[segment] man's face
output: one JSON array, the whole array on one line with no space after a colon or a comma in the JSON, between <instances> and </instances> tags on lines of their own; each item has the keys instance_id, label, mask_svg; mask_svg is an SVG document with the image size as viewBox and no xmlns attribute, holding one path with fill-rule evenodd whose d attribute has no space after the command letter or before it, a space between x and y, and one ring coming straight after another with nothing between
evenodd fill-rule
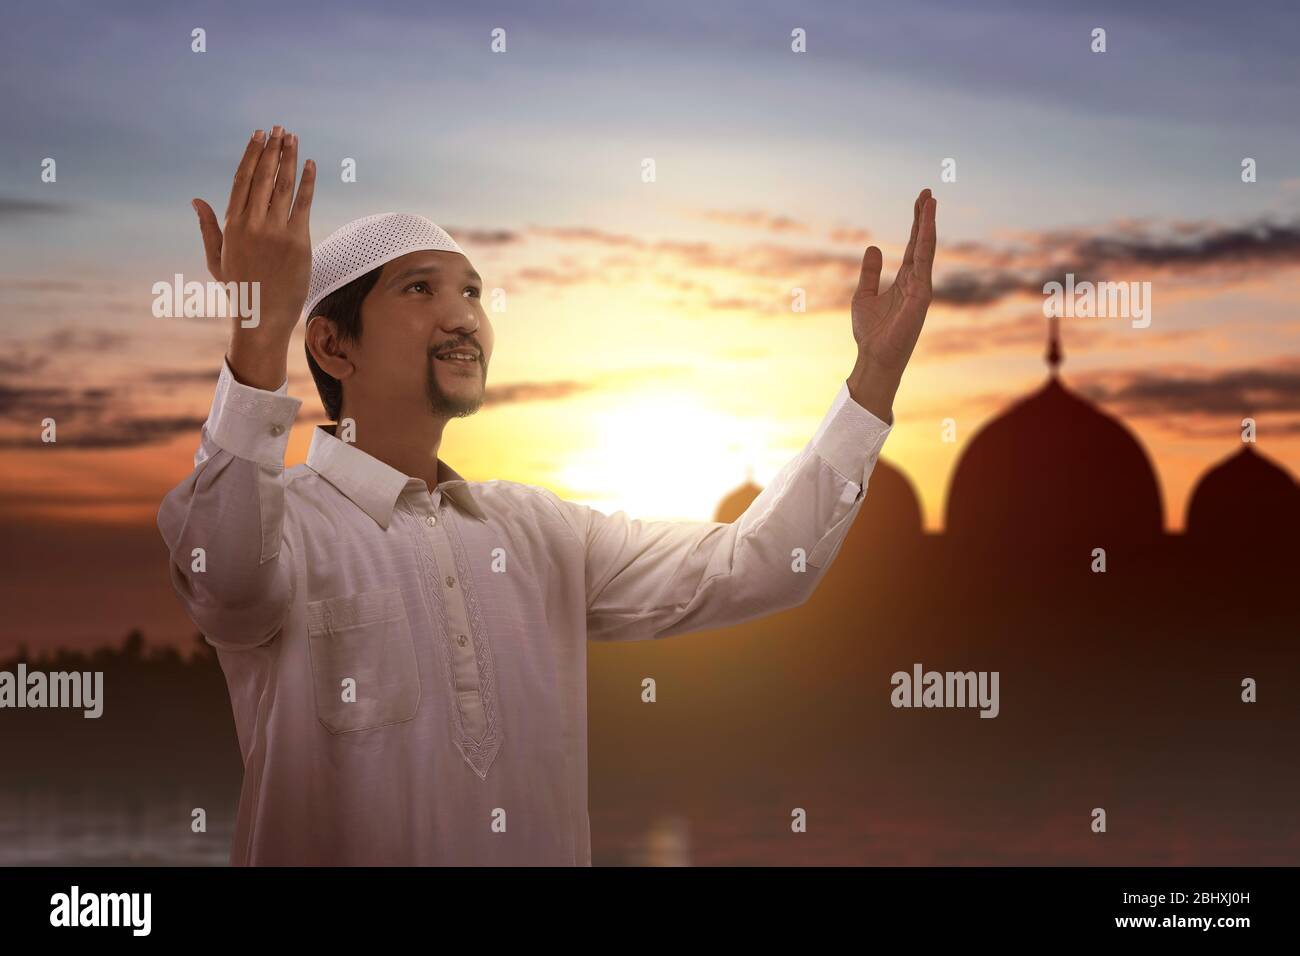
<instances>
[{"instance_id":1,"label":"man's face","mask_svg":"<svg viewBox=\"0 0 1300 956\"><path fill-rule=\"evenodd\" d=\"M494 342L493 330L481 302L482 280L464 255L455 252L417 251L388 262L363 303L360 342L349 344L357 370L344 387L355 394L366 395L366 406L391 408L395 414L427 413L446 418L470 416L481 407L485 396L486 376ZM454 350L471 353L471 359L446 356Z\"/></svg>"}]
</instances>

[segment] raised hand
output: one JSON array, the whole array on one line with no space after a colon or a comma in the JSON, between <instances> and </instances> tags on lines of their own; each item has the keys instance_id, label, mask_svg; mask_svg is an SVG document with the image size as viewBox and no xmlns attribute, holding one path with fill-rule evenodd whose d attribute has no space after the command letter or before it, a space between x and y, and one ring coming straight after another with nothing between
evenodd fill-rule
<instances>
[{"instance_id":1,"label":"raised hand","mask_svg":"<svg viewBox=\"0 0 1300 956\"><path fill-rule=\"evenodd\" d=\"M249 141L236 172L222 230L211 207L199 198L192 202L198 216L209 272L220 282L255 282L259 284L260 313L256 327L246 327L236 317L228 359L238 380L256 387L275 389L283 382L288 343L307 296L311 268L310 211L316 177L315 162L307 159L296 196L294 192L298 145L297 137L276 125L267 139L259 129Z\"/></svg>"},{"instance_id":2,"label":"raised hand","mask_svg":"<svg viewBox=\"0 0 1300 956\"><path fill-rule=\"evenodd\" d=\"M864 363L881 374L901 376L919 337L932 296L932 269L936 245L936 201L925 188L915 200L913 224L902 262L889 289L882 294L879 289L883 255L878 247L870 246L865 252L858 286L852 301L852 325L860 356Z\"/></svg>"}]
</instances>

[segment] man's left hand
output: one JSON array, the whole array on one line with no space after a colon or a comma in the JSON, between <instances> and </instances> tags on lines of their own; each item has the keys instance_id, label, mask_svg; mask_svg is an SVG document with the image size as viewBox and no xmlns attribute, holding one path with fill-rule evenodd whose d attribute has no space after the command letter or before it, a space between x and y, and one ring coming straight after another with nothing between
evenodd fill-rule
<instances>
[{"instance_id":1,"label":"man's left hand","mask_svg":"<svg viewBox=\"0 0 1300 956\"><path fill-rule=\"evenodd\" d=\"M880 248L871 245L865 252L858 286L852 301L852 329L858 348L858 358L853 373L847 381L854 399L883 420L892 423L892 398L920 334L932 295L932 269L936 245L936 201L925 188L916 198L911 234L902 262L888 290L882 293L879 289L883 260Z\"/></svg>"}]
</instances>

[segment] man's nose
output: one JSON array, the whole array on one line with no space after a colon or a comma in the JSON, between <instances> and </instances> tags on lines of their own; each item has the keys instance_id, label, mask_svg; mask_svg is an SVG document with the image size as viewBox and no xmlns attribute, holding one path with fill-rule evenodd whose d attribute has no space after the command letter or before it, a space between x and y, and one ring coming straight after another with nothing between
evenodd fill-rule
<instances>
[{"instance_id":1,"label":"man's nose","mask_svg":"<svg viewBox=\"0 0 1300 956\"><path fill-rule=\"evenodd\" d=\"M480 318L473 306L466 306L453 309L442 317L441 325L444 331L448 333L473 334L477 332L481 323Z\"/></svg>"}]
</instances>

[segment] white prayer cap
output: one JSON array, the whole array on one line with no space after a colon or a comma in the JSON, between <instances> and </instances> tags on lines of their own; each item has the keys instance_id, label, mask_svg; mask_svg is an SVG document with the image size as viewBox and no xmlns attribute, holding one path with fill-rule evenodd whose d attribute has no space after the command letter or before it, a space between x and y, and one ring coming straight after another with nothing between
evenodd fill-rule
<instances>
[{"instance_id":1,"label":"white prayer cap","mask_svg":"<svg viewBox=\"0 0 1300 956\"><path fill-rule=\"evenodd\" d=\"M357 278L394 259L415 251L426 250L465 253L446 231L425 217L402 213L388 213L368 216L345 224L316 245L313 251L311 275L304 314L309 320L313 310L323 298Z\"/></svg>"}]
</instances>

